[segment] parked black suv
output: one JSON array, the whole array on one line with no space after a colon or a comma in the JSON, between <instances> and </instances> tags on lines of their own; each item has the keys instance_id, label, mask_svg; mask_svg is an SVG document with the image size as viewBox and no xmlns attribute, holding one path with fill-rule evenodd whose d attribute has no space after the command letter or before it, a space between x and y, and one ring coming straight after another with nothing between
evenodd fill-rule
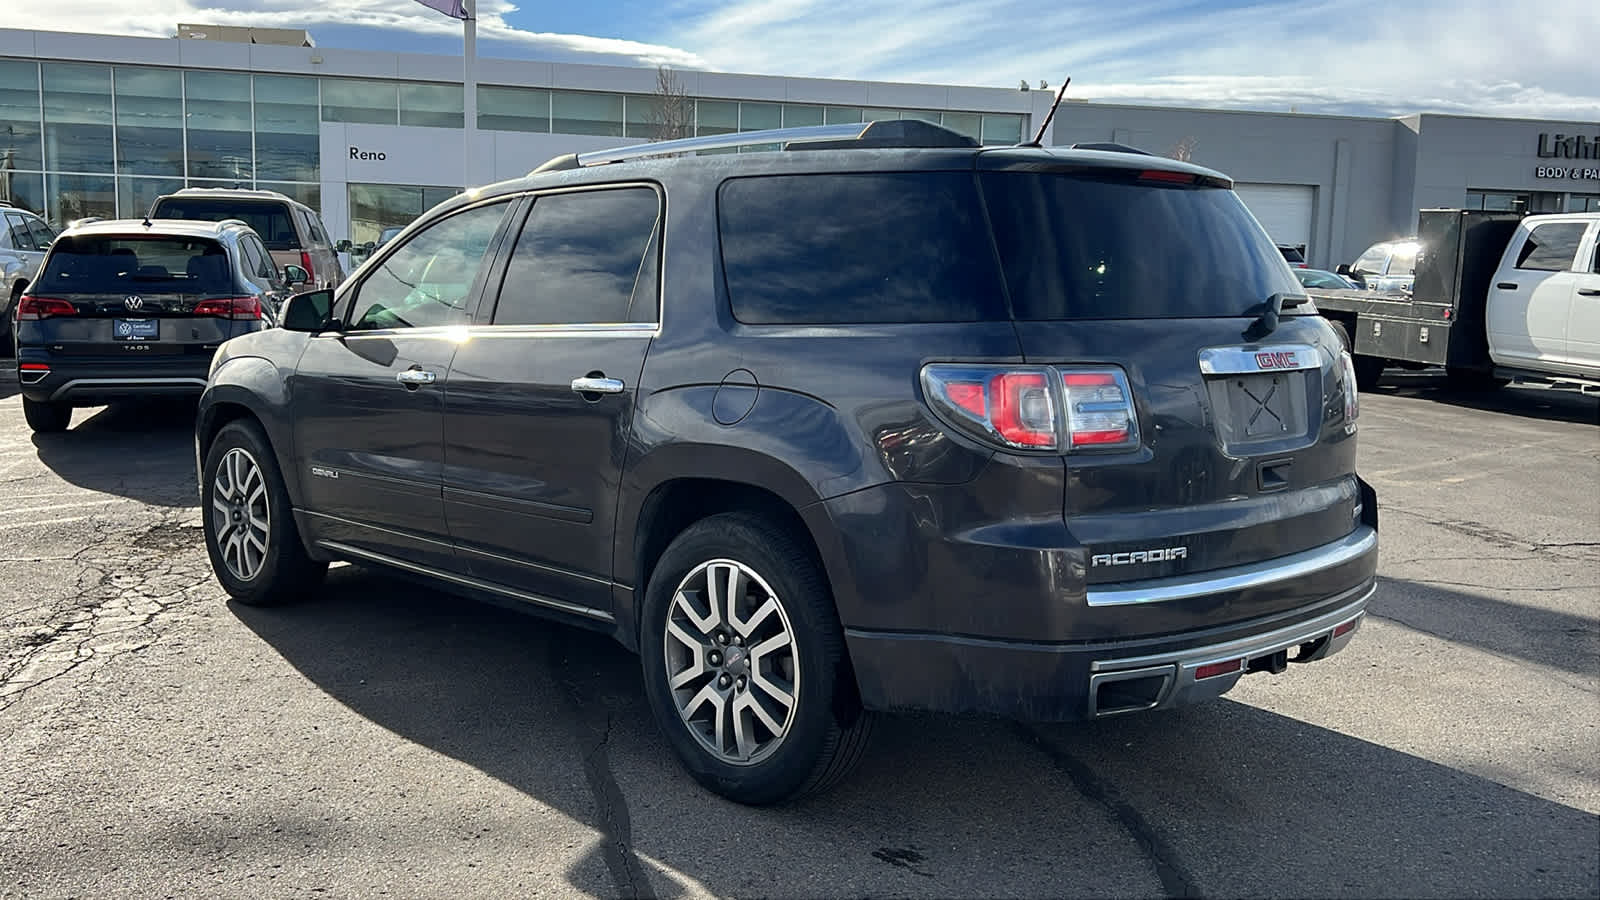
<instances>
[{"instance_id":1,"label":"parked black suv","mask_svg":"<svg viewBox=\"0 0 1600 900\"><path fill-rule=\"evenodd\" d=\"M295 296L280 328L228 342L218 355L196 427L208 546L219 581L244 604L297 599L333 559L380 565L467 595L512 602L608 632L641 655L646 695L669 741L702 784L740 802L768 803L828 786L861 754L873 710L913 708L1059 720L1116 715L1223 694L1244 674L1324 658L1348 642L1375 587L1376 500L1354 473L1357 402L1348 354L1303 297L1283 258L1217 172L1135 153L1025 147L986 150L936 126L898 122L695 139L561 158L520 180L468 192L433 209L340 289ZM741 142L784 151L688 157Z\"/></svg>"},{"instance_id":2,"label":"parked black suv","mask_svg":"<svg viewBox=\"0 0 1600 900\"><path fill-rule=\"evenodd\" d=\"M54 240L35 280L17 303L15 336L17 363L25 417L34 432L57 432L69 426L73 408L159 394L201 394L213 353L227 339L270 326L293 284L305 282L307 274L296 265L279 274L257 234L243 223L148 220L97 221L69 228Z\"/></svg>"}]
</instances>

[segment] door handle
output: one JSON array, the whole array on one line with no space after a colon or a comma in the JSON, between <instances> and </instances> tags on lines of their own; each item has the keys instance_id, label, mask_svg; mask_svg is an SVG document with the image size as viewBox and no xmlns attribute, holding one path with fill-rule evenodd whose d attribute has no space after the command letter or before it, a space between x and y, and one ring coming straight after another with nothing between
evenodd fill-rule
<instances>
[{"instance_id":1,"label":"door handle","mask_svg":"<svg viewBox=\"0 0 1600 900\"><path fill-rule=\"evenodd\" d=\"M1579 288L1577 292L1581 295L1588 296L1600 296L1600 289L1590 288Z\"/></svg>"},{"instance_id":2,"label":"door handle","mask_svg":"<svg viewBox=\"0 0 1600 900\"><path fill-rule=\"evenodd\" d=\"M622 380L613 378L590 376L574 378L571 383L572 391L582 394L617 394L624 391L625 385Z\"/></svg>"},{"instance_id":3,"label":"door handle","mask_svg":"<svg viewBox=\"0 0 1600 900\"><path fill-rule=\"evenodd\" d=\"M1509 282L1500 282L1496 284L1496 289L1511 290L1517 290L1519 286L1517 283Z\"/></svg>"},{"instance_id":4,"label":"door handle","mask_svg":"<svg viewBox=\"0 0 1600 900\"><path fill-rule=\"evenodd\" d=\"M435 372L417 369L407 369L396 374L396 381L409 389L415 389L421 386L435 383L437 377Z\"/></svg>"}]
</instances>

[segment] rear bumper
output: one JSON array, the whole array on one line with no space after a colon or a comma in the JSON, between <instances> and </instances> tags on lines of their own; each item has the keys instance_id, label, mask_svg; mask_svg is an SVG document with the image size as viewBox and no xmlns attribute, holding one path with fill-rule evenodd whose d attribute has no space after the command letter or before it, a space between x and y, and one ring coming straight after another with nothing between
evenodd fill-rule
<instances>
[{"instance_id":1,"label":"rear bumper","mask_svg":"<svg viewBox=\"0 0 1600 900\"><path fill-rule=\"evenodd\" d=\"M59 358L35 360L25 353L17 363L44 362L50 366L49 371L18 370L21 395L37 402L58 402L84 406L139 397L163 395L198 395L205 389L211 357L190 357L135 365L72 361Z\"/></svg>"}]
</instances>

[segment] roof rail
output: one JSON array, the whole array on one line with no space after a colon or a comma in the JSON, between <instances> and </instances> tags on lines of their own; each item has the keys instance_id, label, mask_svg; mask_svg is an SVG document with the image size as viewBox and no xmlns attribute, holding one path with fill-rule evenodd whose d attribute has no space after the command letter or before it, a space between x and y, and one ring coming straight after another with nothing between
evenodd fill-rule
<instances>
[{"instance_id":1,"label":"roof rail","mask_svg":"<svg viewBox=\"0 0 1600 900\"><path fill-rule=\"evenodd\" d=\"M920 148L978 148L979 142L958 132L921 120L888 120L777 129L679 139L561 156L551 159L529 174L571 169L653 157L764 145L781 144L784 150L817 149Z\"/></svg>"}]
</instances>

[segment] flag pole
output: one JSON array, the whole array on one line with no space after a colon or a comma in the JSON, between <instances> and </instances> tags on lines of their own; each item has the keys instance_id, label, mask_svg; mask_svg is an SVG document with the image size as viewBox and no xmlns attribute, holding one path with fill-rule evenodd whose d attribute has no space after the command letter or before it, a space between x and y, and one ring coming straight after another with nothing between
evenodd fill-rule
<instances>
[{"instance_id":1,"label":"flag pole","mask_svg":"<svg viewBox=\"0 0 1600 900\"><path fill-rule=\"evenodd\" d=\"M463 190L474 187L475 136L477 128L477 103L475 69L476 43L476 29L475 0L460 0L463 17L464 50L463 55L464 119Z\"/></svg>"}]
</instances>

